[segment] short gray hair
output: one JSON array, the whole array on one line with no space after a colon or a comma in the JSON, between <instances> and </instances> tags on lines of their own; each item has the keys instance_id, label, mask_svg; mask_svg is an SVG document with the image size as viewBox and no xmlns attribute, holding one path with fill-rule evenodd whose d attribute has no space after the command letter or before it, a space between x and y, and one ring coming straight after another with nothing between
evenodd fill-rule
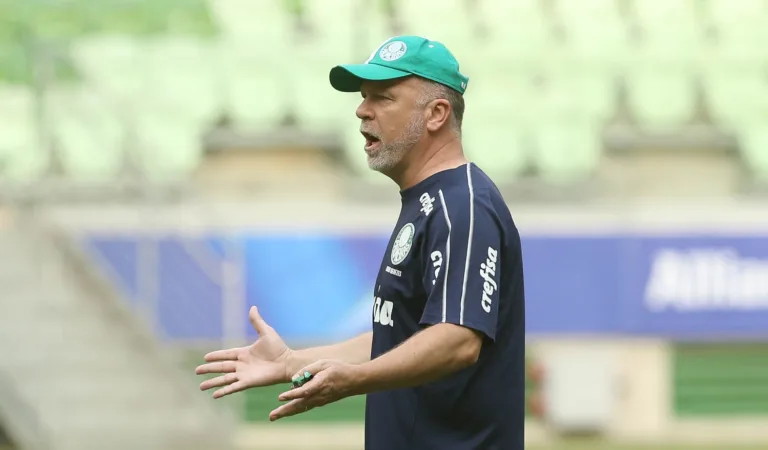
<instances>
[{"instance_id":1,"label":"short gray hair","mask_svg":"<svg viewBox=\"0 0 768 450\"><path fill-rule=\"evenodd\" d=\"M464 98L460 93L442 84L429 80L423 80L424 86L419 104L423 106L436 99L444 99L448 101L451 107L451 115L453 119L452 127L461 135L461 130L465 106Z\"/></svg>"}]
</instances>

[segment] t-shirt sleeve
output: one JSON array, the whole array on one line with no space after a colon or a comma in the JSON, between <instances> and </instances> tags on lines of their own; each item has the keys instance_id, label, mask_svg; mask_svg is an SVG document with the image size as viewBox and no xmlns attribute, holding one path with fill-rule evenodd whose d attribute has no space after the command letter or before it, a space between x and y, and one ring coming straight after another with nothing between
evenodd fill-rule
<instances>
[{"instance_id":1,"label":"t-shirt sleeve","mask_svg":"<svg viewBox=\"0 0 768 450\"><path fill-rule=\"evenodd\" d=\"M448 197L440 193L440 209L436 209L427 229L425 256L423 260L426 265L424 284L427 295L427 301L421 320L421 324L451 323L475 329L493 340L496 332L498 315L498 303L500 284L500 255L502 236L499 222L492 208L487 204L468 195Z\"/></svg>"}]
</instances>

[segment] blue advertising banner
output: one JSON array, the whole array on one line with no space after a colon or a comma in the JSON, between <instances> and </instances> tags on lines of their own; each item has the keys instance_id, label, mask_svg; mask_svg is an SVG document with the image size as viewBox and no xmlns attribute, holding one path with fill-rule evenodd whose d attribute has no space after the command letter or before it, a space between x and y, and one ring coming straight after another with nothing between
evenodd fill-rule
<instances>
[{"instance_id":1,"label":"blue advertising banner","mask_svg":"<svg viewBox=\"0 0 768 450\"><path fill-rule=\"evenodd\" d=\"M545 236L527 237L523 240L527 302L527 327L529 334L620 334L685 339L768 338L768 236ZM291 343L328 342L350 337L370 329L374 283L388 236L343 236L319 235L253 235L232 237L243 247L245 298L241 308L243 333L256 337L246 319L248 305L258 305L265 318ZM89 236L84 241L92 256L133 304L152 304L162 333L168 339L183 341L220 340L225 332L226 313L232 301L225 290L223 263L230 259L226 237L212 236L197 239L168 236Z\"/></svg>"},{"instance_id":2,"label":"blue advertising banner","mask_svg":"<svg viewBox=\"0 0 768 450\"><path fill-rule=\"evenodd\" d=\"M768 336L768 236L762 237L671 237L639 238L628 240L622 261L624 278L622 292L620 296L622 330L627 333L658 335L678 338L715 336L728 337Z\"/></svg>"}]
</instances>

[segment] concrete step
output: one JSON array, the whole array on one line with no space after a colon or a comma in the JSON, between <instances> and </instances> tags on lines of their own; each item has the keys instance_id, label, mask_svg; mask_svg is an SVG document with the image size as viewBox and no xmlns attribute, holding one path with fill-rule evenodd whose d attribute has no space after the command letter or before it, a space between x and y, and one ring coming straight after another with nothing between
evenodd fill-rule
<instances>
[{"instance_id":1,"label":"concrete step","mask_svg":"<svg viewBox=\"0 0 768 450\"><path fill-rule=\"evenodd\" d=\"M62 345L72 349L76 345L82 345L83 350L98 347L114 348L137 344L140 336L131 330L126 330L125 325L95 320L86 316L79 319L59 320L28 318L17 317L15 321L7 317L0 320L0 346L11 345L7 343L21 343L26 347L32 347L54 351L61 350Z\"/></svg>"},{"instance_id":2,"label":"concrete step","mask_svg":"<svg viewBox=\"0 0 768 450\"><path fill-rule=\"evenodd\" d=\"M186 392L174 379L164 374L160 374L154 379L142 370L137 370L132 373L125 373L113 377L97 378L84 371L80 374L71 374L67 376L54 376L38 373L29 375L27 380L17 383L17 387L21 394L41 405L50 406L62 405L67 406L77 403L86 405L104 402L114 404L143 406L147 404L180 404L193 393L193 386L189 386L190 392Z\"/></svg>"},{"instance_id":3,"label":"concrete step","mask_svg":"<svg viewBox=\"0 0 768 450\"><path fill-rule=\"evenodd\" d=\"M69 433L82 433L98 431L109 431L115 435L123 435L127 433L148 434L159 434L183 431L190 433L207 428L209 416L192 408L166 408L148 406L117 409L117 405L100 407L67 411L61 410L42 411L40 417L41 421L49 431L56 434Z\"/></svg>"},{"instance_id":4,"label":"concrete step","mask_svg":"<svg viewBox=\"0 0 768 450\"><path fill-rule=\"evenodd\" d=\"M46 318L57 319L74 318L79 319L94 315L93 306L85 304L83 301L73 301L61 295L50 296L50 293L43 295L28 292L23 295L14 299L15 301L9 302L5 305L4 312L13 317L34 317L39 319Z\"/></svg>"},{"instance_id":5,"label":"concrete step","mask_svg":"<svg viewBox=\"0 0 768 450\"><path fill-rule=\"evenodd\" d=\"M21 351L8 351L2 352L4 361L0 361L0 366L10 372L25 376L31 373L42 371L49 373L53 372L51 366L55 365L57 373L71 373L85 370L95 378L111 376L118 374L132 374L140 370L152 370L156 364L153 360L137 351L97 347L88 350L73 349L63 354L38 354L35 350L25 349Z\"/></svg>"},{"instance_id":6,"label":"concrete step","mask_svg":"<svg viewBox=\"0 0 768 450\"><path fill-rule=\"evenodd\" d=\"M31 346L10 350L0 347L0 354L4 355L0 363L0 368L20 376L27 376L31 373L39 372L46 373L53 373L55 368L55 373L72 373L86 371L96 378L113 376L117 374L133 374L140 371L151 371L156 368L163 371L149 355L141 353L140 349L95 347L88 349L72 349L60 354L45 353L39 352L39 347Z\"/></svg>"},{"instance_id":7,"label":"concrete step","mask_svg":"<svg viewBox=\"0 0 768 450\"><path fill-rule=\"evenodd\" d=\"M34 338L33 345L43 345L48 344L55 349L57 343L63 344L67 341L88 344L84 348L100 345L117 343L122 336L118 333L120 326L98 318L85 316L76 321L52 320L33 320L29 318L23 321L18 320L12 321L7 319L0 321L0 340L11 340L23 337Z\"/></svg>"},{"instance_id":8,"label":"concrete step","mask_svg":"<svg viewBox=\"0 0 768 450\"><path fill-rule=\"evenodd\" d=\"M158 351L155 343L142 340L133 322L101 305L103 300L73 279L61 254L41 238L37 241L25 233L7 234L0 233L0 253L11 263L0 266L0 370L11 375L9 382L16 390L20 399L39 417L53 445L50 450L213 450L226 450L231 446L221 438L220 417L210 403L209 394L200 392L190 372L188 384L163 353Z\"/></svg>"},{"instance_id":9,"label":"concrete step","mask_svg":"<svg viewBox=\"0 0 768 450\"><path fill-rule=\"evenodd\" d=\"M55 450L165 450L227 450L232 448L231 437L225 436L212 436L202 432L179 435L175 433L165 432L154 435L149 433L130 433L116 434L112 431L92 430L83 433L76 433L72 432L52 435L51 440L56 442Z\"/></svg>"}]
</instances>

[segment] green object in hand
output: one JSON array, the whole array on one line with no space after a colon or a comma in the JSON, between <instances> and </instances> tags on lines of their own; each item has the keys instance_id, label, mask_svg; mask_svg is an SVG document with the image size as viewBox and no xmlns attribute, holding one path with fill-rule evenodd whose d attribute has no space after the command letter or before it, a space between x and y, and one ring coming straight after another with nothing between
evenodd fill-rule
<instances>
[{"instance_id":1,"label":"green object in hand","mask_svg":"<svg viewBox=\"0 0 768 450\"><path fill-rule=\"evenodd\" d=\"M309 372L305 371L304 373L296 377L292 380L293 387L296 388L300 387L312 379L312 374Z\"/></svg>"}]
</instances>

